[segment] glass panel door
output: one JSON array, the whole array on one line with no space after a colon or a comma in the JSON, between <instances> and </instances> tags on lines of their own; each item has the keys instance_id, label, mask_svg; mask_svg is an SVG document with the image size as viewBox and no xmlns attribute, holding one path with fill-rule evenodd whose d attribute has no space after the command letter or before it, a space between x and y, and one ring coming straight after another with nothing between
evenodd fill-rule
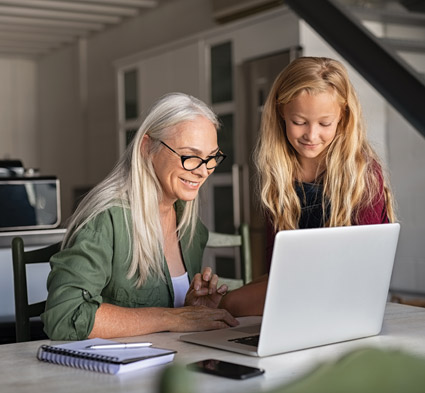
<instances>
[{"instance_id":1,"label":"glass panel door","mask_svg":"<svg viewBox=\"0 0 425 393\"><path fill-rule=\"evenodd\" d=\"M208 205L210 219L207 224L209 229L216 232L234 234L235 229L234 192L232 174L232 168L235 162L234 133L234 96L233 89L234 83L233 78L232 41L218 43L210 47L210 87L212 108L219 117L221 124L221 128L218 133L218 141L220 148L227 156L226 160L219 166L209 180ZM238 266L239 256L238 249L227 249L208 250L206 254L205 263L211 266L219 276L230 278L239 278L240 270Z\"/></svg>"},{"instance_id":2,"label":"glass panel door","mask_svg":"<svg viewBox=\"0 0 425 393\"><path fill-rule=\"evenodd\" d=\"M138 96L138 73L137 69L133 69L124 73L124 96L125 116L125 120L137 119L138 115L139 109Z\"/></svg>"},{"instance_id":3,"label":"glass panel door","mask_svg":"<svg viewBox=\"0 0 425 393\"><path fill-rule=\"evenodd\" d=\"M139 75L139 68L135 67L118 73L118 104L119 111L118 115L119 129L119 154L121 155L132 140L139 127L140 117L140 98Z\"/></svg>"}]
</instances>

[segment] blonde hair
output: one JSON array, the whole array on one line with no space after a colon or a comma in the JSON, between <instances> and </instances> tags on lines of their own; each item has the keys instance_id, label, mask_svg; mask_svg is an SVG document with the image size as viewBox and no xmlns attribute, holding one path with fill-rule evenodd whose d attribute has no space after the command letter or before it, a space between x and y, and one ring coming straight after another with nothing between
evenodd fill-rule
<instances>
[{"instance_id":1,"label":"blonde hair","mask_svg":"<svg viewBox=\"0 0 425 393\"><path fill-rule=\"evenodd\" d=\"M162 189L155 172L152 162L152 156L159 151L161 144L160 140L165 139L173 130L175 126L183 122L192 120L199 116L206 117L218 130L219 124L217 117L207 105L194 97L181 93L171 93L164 96L154 105L138 130L134 138L115 167L107 177L87 194L71 218L62 247L72 244L79 230L97 215L113 206L117 206L130 210L132 216L138 219L131 219L131 225L126 218L127 232L129 237L132 241L132 258L128 274L129 279L138 273L137 286L142 285L150 274L165 280L163 272L163 242L159 211L159 203L162 197ZM188 230L192 241L198 216L198 197L193 200L186 203L177 230L180 239ZM142 139L146 135L150 136L149 151L145 154L141 154Z\"/></svg>"},{"instance_id":2,"label":"blonde hair","mask_svg":"<svg viewBox=\"0 0 425 393\"><path fill-rule=\"evenodd\" d=\"M265 209L273 222L276 230L291 229L297 228L301 213L301 205L295 189L295 181L301 179L301 169L296 152L287 139L285 123L279 110L303 92L314 95L332 90L341 107L341 118L338 124L335 137L326 151L317 173L323 182L323 197L322 202L323 218L329 210L329 218L324 226L348 226L355 222L361 210L372 205L381 198L382 183L388 218L391 222L395 220L392 196L378 157L367 140L365 126L359 101L344 66L336 60L318 57L301 57L289 64L278 76L274 82L265 104L261 121L260 134L255 151L255 161L259 176L260 197Z\"/></svg>"}]
</instances>

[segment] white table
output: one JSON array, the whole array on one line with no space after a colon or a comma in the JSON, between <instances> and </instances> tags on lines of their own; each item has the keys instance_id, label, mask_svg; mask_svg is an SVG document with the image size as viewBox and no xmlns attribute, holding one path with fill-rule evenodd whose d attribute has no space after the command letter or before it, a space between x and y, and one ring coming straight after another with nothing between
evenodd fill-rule
<instances>
[{"instance_id":1,"label":"white table","mask_svg":"<svg viewBox=\"0 0 425 393\"><path fill-rule=\"evenodd\" d=\"M174 361L184 364L207 358L214 358L264 368L265 375L244 381L232 380L193 372L196 390L203 393L216 392L222 393L229 392L235 393L267 391L301 376L320 363L334 359L352 350L362 347L397 348L425 357L425 309L421 308L389 303L386 310L383 328L379 336L371 337L263 358L257 358L186 343L179 341L180 333L161 333L121 340L119 341L134 341L147 340L158 346L178 350ZM0 345L0 392L5 393L13 392L20 393L30 392L51 393L81 393L90 392L115 393L119 392L134 393L155 392L161 367L146 369L117 376L108 375L40 362L36 358L36 350L43 343L51 343L47 340L24 343Z\"/></svg>"}]
</instances>

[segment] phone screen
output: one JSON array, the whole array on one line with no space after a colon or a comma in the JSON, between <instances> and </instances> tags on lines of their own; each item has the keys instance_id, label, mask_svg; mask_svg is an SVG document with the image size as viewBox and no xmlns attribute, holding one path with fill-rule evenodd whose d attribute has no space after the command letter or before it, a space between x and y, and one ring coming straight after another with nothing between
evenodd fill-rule
<instances>
[{"instance_id":1,"label":"phone screen","mask_svg":"<svg viewBox=\"0 0 425 393\"><path fill-rule=\"evenodd\" d=\"M228 362L215 359L208 359L189 364L187 367L192 370L233 379L244 379L252 377L263 374L264 370L257 368Z\"/></svg>"}]
</instances>

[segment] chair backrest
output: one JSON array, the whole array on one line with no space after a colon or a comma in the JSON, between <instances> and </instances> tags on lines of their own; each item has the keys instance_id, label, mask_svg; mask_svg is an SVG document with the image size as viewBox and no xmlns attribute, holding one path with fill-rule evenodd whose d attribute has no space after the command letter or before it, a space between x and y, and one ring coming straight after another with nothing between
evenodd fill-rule
<instances>
[{"instance_id":1,"label":"chair backrest","mask_svg":"<svg viewBox=\"0 0 425 393\"><path fill-rule=\"evenodd\" d=\"M22 237L15 237L12 241L13 274L14 282L15 310L15 320L16 342L31 341L30 318L40 316L44 311L46 301L30 304L29 305L28 298L26 267L27 264L43 263L49 262L51 256L59 251L61 243L56 243L49 246L29 251L24 251L24 243Z\"/></svg>"},{"instance_id":2,"label":"chair backrest","mask_svg":"<svg viewBox=\"0 0 425 393\"><path fill-rule=\"evenodd\" d=\"M240 226L237 234L226 234L214 232L209 232L209 238L207 244L207 248L239 247L239 254L241 278L239 279L220 277L219 284L226 283L229 287L229 289L235 289L251 281L252 279L252 267L250 243L250 239L249 228L247 224L244 223Z\"/></svg>"}]
</instances>

